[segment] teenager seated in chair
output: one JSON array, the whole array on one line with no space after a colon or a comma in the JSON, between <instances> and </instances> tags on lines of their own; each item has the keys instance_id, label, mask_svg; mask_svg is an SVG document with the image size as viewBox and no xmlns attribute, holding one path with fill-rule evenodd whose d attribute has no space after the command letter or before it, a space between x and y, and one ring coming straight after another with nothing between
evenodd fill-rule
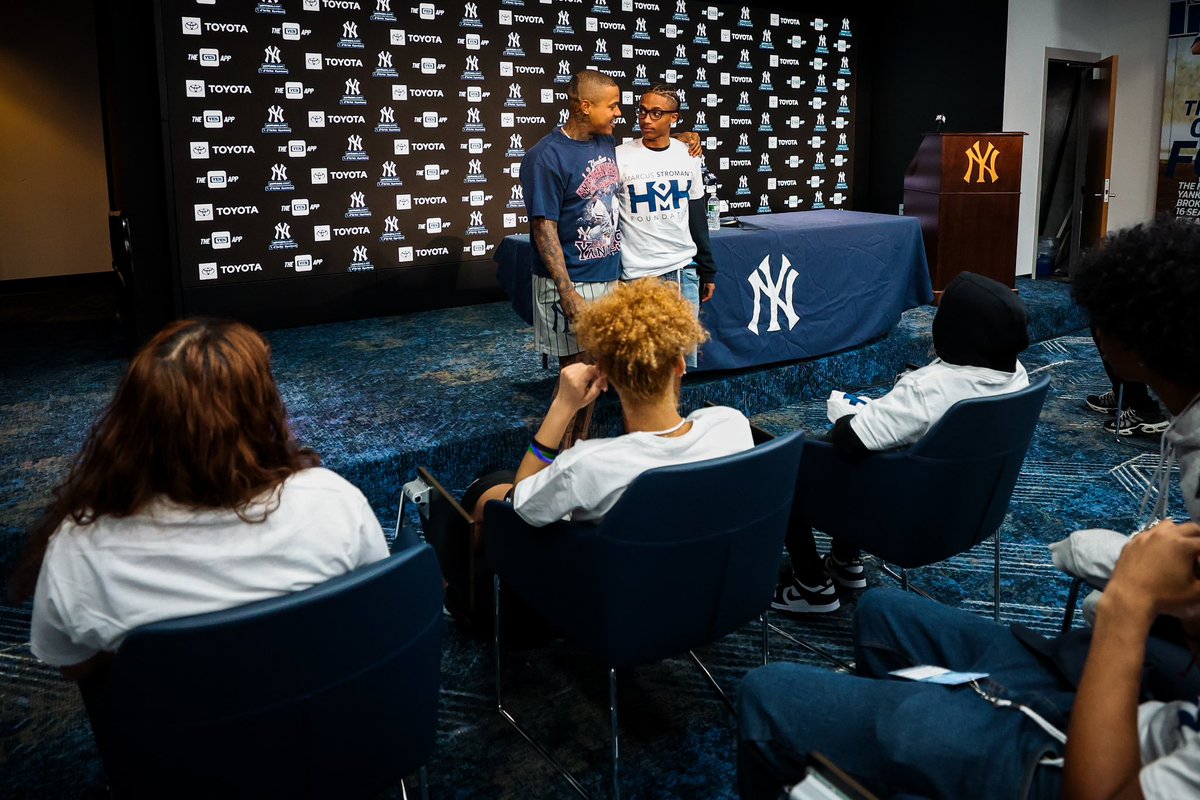
<instances>
[{"instance_id":1,"label":"teenager seated in chair","mask_svg":"<svg viewBox=\"0 0 1200 800\"><path fill-rule=\"evenodd\" d=\"M1200 673L1193 658L1200 655L1200 526L1166 521L1128 541L1098 605L1095 625L1048 641L1020 627L1004 629L971 614L896 591L870 591L859 601L854 636L860 678L789 664L774 664L749 673L740 693L738 778L743 798L778 798L781 787L803 778L804 754L815 748L881 796L1004 798L1176 798L1200 796ZM1200 303L1200 228L1167 219L1114 234L1083 263L1072 284L1076 300L1088 311L1103 353L1121 380L1145 381L1175 417L1164 440L1181 454L1181 491L1195 520L1200 479L1200 330L1192 315ZM888 671L923 664L988 675L978 689L1012 703L990 704L970 686L939 686L889 678ZM1156 640L1150 629L1163 614L1176 625L1189 649ZM1065 766L1056 766L1055 757L1065 754ZM1065 747L1056 731L1067 729ZM1012 704L1028 706L1037 718Z\"/></svg>"},{"instance_id":2,"label":"teenager seated in chair","mask_svg":"<svg viewBox=\"0 0 1200 800\"><path fill-rule=\"evenodd\" d=\"M61 668L66 677L79 680L101 671L130 630L151 622L220 610L304 589L389 555L379 522L361 492L341 477L321 467L319 455L295 443L270 366L268 345L258 333L240 322L186 319L168 325L136 353L108 408L96 422L50 506L32 530L25 554L9 586L18 601L33 595L31 650L42 661Z\"/></svg>"},{"instance_id":3,"label":"teenager seated in chair","mask_svg":"<svg viewBox=\"0 0 1200 800\"><path fill-rule=\"evenodd\" d=\"M655 278L619 285L612 293L582 306L574 322L577 338L596 364L574 363L563 368L558 392L514 474L484 476L467 491L462 505L476 518L476 545L483 546L483 508L489 500L510 499L516 512L531 525L542 526L567 518L577 521L598 521L612 508L635 477L651 468L716 458L752 448L750 424L741 411L721 406L701 408L684 417L679 412L680 385L688 354L708 337L689 302L680 295L677 287ZM575 413L612 387L620 399L626 433L618 437L583 440L561 452L554 449ZM679 498L694 503L696 498Z\"/></svg>"},{"instance_id":4,"label":"teenager seated in chair","mask_svg":"<svg viewBox=\"0 0 1200 800\"><path fill-rule=\"evenodd\" d=\"M955 277L944 291L931 328L936 359L924 367L903 374L888 393L837 419L827 438L851 459L867 457L869 453L915 444L957 401L1014 392L1029 385L1027 373L1016 357L1029 345L1026 307L1009 288L990 278L965 272ZM830 553L821 558L802 503L793 506L786 542L793 576L778 586L771 607L792 613L823 613L835 611L841 606L837 590L866 588L865 570L857 546L834 539Z\"/></svg>"}]
</instances>

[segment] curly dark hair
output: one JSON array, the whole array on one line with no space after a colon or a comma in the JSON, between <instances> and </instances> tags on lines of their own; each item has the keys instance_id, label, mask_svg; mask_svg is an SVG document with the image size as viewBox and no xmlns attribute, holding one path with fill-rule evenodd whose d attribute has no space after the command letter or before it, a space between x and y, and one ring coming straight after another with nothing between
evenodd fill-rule
<instances>
[{"instance_id":1,"label":"curly dark hair","mask_svg":"<svg viewBox=\"0 0 1200 800\"><path fill-rule=\"evenodd\" d=\"M1072 280L1072 290L1076 301L1089 312L1093 327L1130 347L1148 367L1167 379L1188 387L1200 387L1200 329L1192 315L1200 305L1200 226L1180 222L1162 215L1153 222L1128 228L1108 237L1104 247L1088 254Z\"/></svg>"}]
</instances>

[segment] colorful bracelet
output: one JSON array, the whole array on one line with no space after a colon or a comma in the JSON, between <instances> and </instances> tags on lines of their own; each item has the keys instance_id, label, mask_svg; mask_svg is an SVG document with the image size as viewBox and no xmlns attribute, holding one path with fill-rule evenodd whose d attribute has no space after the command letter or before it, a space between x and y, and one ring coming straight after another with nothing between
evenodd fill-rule
<instances>
[{"instance_id":1,"label":"colorful bracelet","mask_svg":"<svg viewBox=\"0 0 1200 800\"><path fill-rule=\"evenodd\" d=\"M528 448L528 452L532 454L545 464L551 464L559 453L558 449L545 446L533 438Z\"/></svg>"}]
</instances>

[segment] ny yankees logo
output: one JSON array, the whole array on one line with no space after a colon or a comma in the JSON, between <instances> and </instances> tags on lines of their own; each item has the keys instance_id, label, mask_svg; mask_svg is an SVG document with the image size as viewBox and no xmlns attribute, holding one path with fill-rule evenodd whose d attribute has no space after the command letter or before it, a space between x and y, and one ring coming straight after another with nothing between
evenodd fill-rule
<instances>
[{"instance_id":1,"label":"ny yankees logo","mask_svg":"<svg viewBox=\"0 0 1200 800\"><path fill-rule=\"evenodd\" d=\"M392 69L392 56L390 52L382 51L378 54L377 67L381 69Z\"/></svg>"},{"instance_id":2,"label":"ny yankees logo","mask_svg":"<svg viewBox=\"0 0 1200 800\"><path fill-rule=\"evenodd\" d=\"M271 180L279 182L287 181L287 173L286 166L279 164L275 164L271 170Z\"/></svg>"},{"instance_id":3,"label":"ny yankees logo","mask_svg":"<svg viewBox=\"0 0 1200 800\"><path fill-rule=\"evenodd\" d=\"M356 23L350 22L345 22L343 25L343 39L356 39L358 36Z\"/></svg>"},{"instance_id":4,"label":"ny yankees logo","mask_svg":"<svg viewBox=\"0 0 1200 800\"><path fill-rule=\"evenodd\" d=\"M280 48L276 46L269 46L264 49L264 63L273 64L281 64L280 52Z\"/></svg>"},{"instance_id":5,"label":"ny yankees logo","mask_svg":"<svg viewBox=\"0 0 1200 800\"><path fill-rule=\"evenodd\" d=\"M350 194L350 208L365 208L365 195L362 191L357 191Z\"/></svg>"},{"instance_id":6,"label":"ny yankees logo","mask_svg":"<svg viewBox=\"0 0 1200 800\"><path fill-rule=\"evenodd\" d=\"M284 123L284 116L282 107L275 105L268 107L269 123Z\"/></svg>"},{"instance_id":7,"label":"ny yankees logo","mask_svg":"<svg viewBox=\"0 0 1200 800\"><path fill-rule=\"evenodd\" d=\"M353 261L357 263L365 262L367 259L367 251L366 247L361 245L353 248Z\"/></svg>"},{"instance_id":8,"label":"ny yankees logo","mask_svg":"<svg viewBox=\"0 0 1200 800\"><path fill-rule=\"evenodd\" d=\"M347 150L352 151L362 151L362 137L359 135L352 135L347 138Z\"/></svg>"},{"instance_id":9,"label":"ny yankees logo","mask_svg":"<svg viewBox=\"0 0 1200 800\"><path fill-rule=\"evenodd\" d=\"M290 238L290 224L283 222L275 224L275 231L274 238L277 240L285 240Z\"/></svg>"},{"instance_id":10,"label":"ny yankees logo","mask_svg":"<svg viewBox=\"0 0 1200 800\"><path fill-rule=\"evenodd\" d=\"M389 216L385 218L385 232L393 233L398 231L398 219L394 216Z\"/></svg>"},{"instance_id":11,"label":"ny yankees logo","mask_svg":"<svg viewBox=\"0 0 1200 800\"><path fill-rule=\"evenodd\" d=\"M352 78L345 81L345 94L350 95L360 95L360 82L356 79Z\"/></svg>"},{"instance_id":12,"label":"ny yankees logo","mask_svg":"<svg viewBox=\"0 0 1200 800\"><path fill-rule=\"evenodd\" d=\"M478 159L471 159L468 164L468 174L476 175L481 174L482 161Z\"/></svg>"},{"instance_id":13,"label":"ny yankees logo","mask_svg":"<svg viewBox=\"0 0 1200 800\"><path fill-rule=\"evenodd\" d=\"M781 258L781 267L777 278L772 278L769 255L763 258L758 268L747 278L754 292L753 315L747 327L754 335L760 335L760 316L762 301L764 296L770 305L770 321L767 328L768 333L781 330L778 313L782 310L788 321L788 330L792 329L800 320L793 307L793 291L798 272L792 268L791 262L785 254Z\"/></svg>"},{"instance_id":14,"label":"ny yankees logo","mask_svg":"<svg viewBox=\"0 0 1200 800\"><path fill-rule=\"evenodd\" d=\"M382 173L383 177L396 177L396 164L390 160L382 164Z\"/></svg>"},{"instance_id":15,"label":"ny yankees logo","mask_svg":"<svg viewBox=\"0 0 1200 800\"><path fill-rule=\"evenodd\" d=\"M380 124L394 124L394 109L391 107L384 107L380 109Z\"/></svg>"},{"instance_id":16,"label":"ny yankees logo","mask_svg":"<svg viewBox=\"0 0 1200 800\"><path fill-rule=\"evenodd\" d=\"M469 223L471 227L478 227L482 226L482 212L478 211L471 211L469 217L471 218Z\"/></svg>"}]
</instances>

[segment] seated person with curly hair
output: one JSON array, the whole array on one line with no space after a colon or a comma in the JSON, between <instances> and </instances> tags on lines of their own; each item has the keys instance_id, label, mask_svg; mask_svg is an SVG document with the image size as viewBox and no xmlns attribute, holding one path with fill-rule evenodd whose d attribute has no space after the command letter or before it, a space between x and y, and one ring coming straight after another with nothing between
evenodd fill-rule
<instances>
[{"instance_id":1,"label":"seated person with curly hair","mask_svg":"<svg viewBox=\"0 0 1200 800\"><path fill-rule=\"evenodd\" d=\"M634 478L651 468L710 459L749 449L753 444L748 420L739 411L726 407L701 408L682 418L679 412L680 385L687 354L708 337L689 303L674 286L655 278L620 285L610 294L581 306L576 318L576 336L596 364L570 364L562 370L560 388L511 481L484 486L483 479L469 490L462 504L480 522L486 501L510 496L515 511L531 525L543 526L562 519L598 521L611 509ZM626 433L617 437L579 441L560 453L549 444L558 442L575 413L611 387L620 399Z\"/></svg>"},{"instance_id":2,"label":"seated person with curly hair","mask_svg":"<svg viewBox=\"0 0 1200 800\"><path fill-rule=\"evenodd\" d=\"M135 355L111 403L94 426L51 505L34 528L9 590L18 601L34 595L30 649L42 661L61 668L66 678L82 679L102 669L132 629L152 622L220 610L307 588L389 555L379 521L359 489L321 466L318 454L298 446L288 426L285 408L270 369L268 345L257 332L239 322L185 319L166 326Z\"/></svg>"}]
</instances>

